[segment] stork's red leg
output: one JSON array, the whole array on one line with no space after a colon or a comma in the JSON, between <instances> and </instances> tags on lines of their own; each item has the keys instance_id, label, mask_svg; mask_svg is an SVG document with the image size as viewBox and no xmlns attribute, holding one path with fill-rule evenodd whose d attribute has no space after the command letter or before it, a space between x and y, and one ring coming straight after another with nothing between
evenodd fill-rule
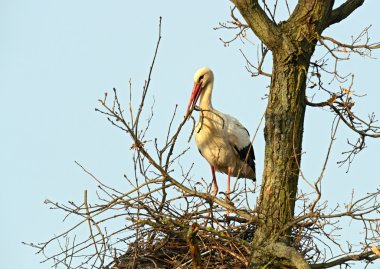
<instances>
[{"instance_id":1,"label":"stork's red leg","mask_svg":"<svg viewBox=\"0 0 380 269\"><path fill-rule=\"evenodd\" d=\"M226 196L228 201L230 201L230 181L231 173L231 169L232 168L228 167L228 174L227 185L227 189Z\"/></svg>"},{"instance_id":2,"label":"stork's red leg","mask_svg":"<svg viewBox=\"0 0 380 269\"><path fill-rule=\"evenodd\" d=\"M215 169L214 166L210 165L211 166L212 176L213 177L212 180L213 190L212 195L215 197L218 191L218 187L217 185L215 173ZM206 226L209 218L212 213L213 203L213 201L210 201L210 211L208 213L206 220L205 226ZM211 220L212 222L212 217Z\"/></svg>"},{"instance_id":3,"label":"stork's red leg","mask_svg":"<svg viewBox=\"0 0 380 269\"><path fill-rule=\"evenodd\" d=\"M218 192L218 187L215 174L215 170L214 166L211 165L212 177L213 177L212 181L213 187L213 196L217 196L216 195Z\"/></svg>"}]
</instances>

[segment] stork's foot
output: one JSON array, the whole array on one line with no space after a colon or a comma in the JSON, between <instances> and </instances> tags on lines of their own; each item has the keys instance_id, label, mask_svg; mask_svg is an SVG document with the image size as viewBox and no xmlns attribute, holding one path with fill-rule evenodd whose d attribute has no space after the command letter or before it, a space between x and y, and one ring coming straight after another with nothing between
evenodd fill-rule
<instances>
[{"instance_id":1,"label":"stork's foot","mask_svg":"<svg viewBox=\"0 0 380 269\"><path fill-rule=\"evenodd\" d=\"M225 194L224 192L226 204L227 203L230 205L234 205L234 204L231 199L230 196L230 195L227 191Z\"/></svg>"},{"instance_id":2,"label":"stork's foot","mask_svg":"<svg viewBox=\"0 0 380 269\"><path fill-rule=\"evenodd\" d=\"M232 206L234 206L234 204L230 199L229 197L226 197L225 202L226 200L226 203Z\"/></svg>"},{"instance_id":3,"label":"stork's foot","mask_svg":"<svg viewBox=\"0 0 380 269\"><path fill-rule=\"evenodd\" d=\"M228 205L234 206L234 204L231 200L230 198L230 194L228 192L225 194L226 196L225 200ZM226 217L228 217L230 213L230 212L227 208Z\"/></svg>"}]
</instances>

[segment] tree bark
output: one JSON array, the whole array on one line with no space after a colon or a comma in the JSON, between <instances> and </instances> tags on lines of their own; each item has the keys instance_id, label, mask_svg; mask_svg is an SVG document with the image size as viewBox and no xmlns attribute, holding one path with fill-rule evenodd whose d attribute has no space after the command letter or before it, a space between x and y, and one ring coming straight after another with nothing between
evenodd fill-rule
<instances>
[{"instance_id":1,"label":"tree bark","mask_svg":"<svg viewBox=\"0 0 380 269\"><path fill-rule=\"evenodd\" d=\"M294 207L298 181L299 167L301 160L302 138L305 109L304 98L305 100L306 77L309 62L310 58L297 61L288 62L275 52L273 59L273 68L270 94L265 116L265 125L264 134L266 143L265 154L263 182L259 200L259 214L265 218L264 225L259 225L255 235L256 242L260 242L265 241L269 238L277 239L281 238L289 243L290 229L283 229L286 225L294 216Z\"/></svg>"}]
</instances>

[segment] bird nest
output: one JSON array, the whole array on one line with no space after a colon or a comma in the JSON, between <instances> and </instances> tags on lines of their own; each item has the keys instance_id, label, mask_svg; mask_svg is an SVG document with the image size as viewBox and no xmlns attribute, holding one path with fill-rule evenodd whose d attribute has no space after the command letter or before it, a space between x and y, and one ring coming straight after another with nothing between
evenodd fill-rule
<instances>
[{"instance_id":1,"label":"bird nest","mask_svg":"<svg viewBox=\"0 0 380 269\"><path fill-rule=\"evenodd\" d=\"M247 257L250 257L250 251L247 243L251 241L254 231L254 225L232 226L227 223L221 223L204 226L201 226L196 223L178 226L173 224L170 225L166 224L159 226L152 227L144 232L135 242L130 244L126 253L114 259L111 269L128 269L137 268L141 269L164 268L176 268L180 269L193 268L246 268L248 265Z\"/></svg>"}]
</instances>

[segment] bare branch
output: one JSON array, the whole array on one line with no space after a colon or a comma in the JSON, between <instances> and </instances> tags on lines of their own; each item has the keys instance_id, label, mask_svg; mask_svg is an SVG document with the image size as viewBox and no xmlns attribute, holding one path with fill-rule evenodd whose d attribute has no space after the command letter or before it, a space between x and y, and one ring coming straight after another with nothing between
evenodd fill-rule
<instances>
[{"instance_id":1,"label":"bare branch","mask_svg":"<svg viewBox=\"0 0 380 269\"><path fill-rule=\"evenodd\" d=\"M346 2L341 5L337 8L333 10L332 11L330 16L325 27L326 28L345 19L346 18L350 15L358 8L364 3L364 0L347 0Z\"/></svg>"},{"instance_id":2,"label":"bare branch","mask_svg":"<svg viewBox=\"0 0 380 269\"><path fill-rule=\"evenodd\" d=\"M378 259L378 257L371 251L366 251L358 254L354 254L346 255L342 257L332 261L318 264L311 265L311 268L313 269L328 268L336 266L345 264L350 261L358 261L362 260L371 261Z\"/></svg>"},{"instance_id":3,"label":"bare branch","mask_svg":"<svg viewBox=\"0 0 380 269\"><path fill-rule=\"evenodd\" d=\"M380 44L379 42L372 44L368 44L368 38L367 41L365 44L354 44L356 43L351 44L347 44L340 42L337 40L331 37L323 36L321 36L322 39L327 40L335 44L340 47L345 48L351 49L353 51L359 49L364 49L369 50L378 49L380 48ZM366 28L365 30L367 30Z\"/></svg>"},{"instance_id":4,"label":"bare branch","mask_svg":"<svg viewBox=\"0 0 380 269\"><path fill-rule=\"evenodd\" d=\"M253 65L246 56L240 48L239 50L243 56L246 61L246 70L250 73L252 77L261 75L269 77L272 75L262 70L262 67L264 63L268 50L266 47L262 46L261 55L260 61L258 62L257 66ZM256 71L252 71L251 69L252 68Z\"/></svg>"},{"instance_id":5,"label":"bare branch","mask_svg":"<svg viewBox=\"0 0 380 269\"><path fill-rule=\"evenodd\" d=\"M272 50L280 45L282 41L282 36L280 31L277 25L266 15L264 10L262 9L257 0L249 0L251 1L243 0L231 0L239 10L251 29L254 31L255 35L259 37L268 48Z\"/></svg>"},{"instance_id":6,"label":"bare branch","mask_svg":"<svg viewBox=\"0 0 380 269\"><path fill-rule=\"evenodd\" d=\"M159 46L161 39L161 27L162 17L160 17L159 22L159 32L158 41L157 41L155 50L151 66L150 67L147 81L146 81L144 86L140 103L134 122L135 125L131 128L134 128L136 132L138 129L138 124L140 116L144 103L147 92L149 88L152 73Z\"/></svg>"},{"instance_id":7,"label":"bare branch","mask_svg":"<svg viewBox=\"0 0 380 269\"><path fill-rule=\"evenodd\" d=\"M376 138L380 137L379 129L377 126L373 126L371 122L365 123L367 127L366 129L361 130L356 128L354 124L349 120L351 119L347 119L348 115L353 115L350 113L346 114L344 113L348 112L347 107L344 107L344 104L339 104L343 106L343 109L335 106L331 103L329 101L317 103L313 103L306 100L306 104L313 107L323 107L327 106L331 108L342 120L350 129L359 134L363 136L367 136L369 137ZM355 118L357 118L356 115Z\"/></svg>"}]
</instances>

